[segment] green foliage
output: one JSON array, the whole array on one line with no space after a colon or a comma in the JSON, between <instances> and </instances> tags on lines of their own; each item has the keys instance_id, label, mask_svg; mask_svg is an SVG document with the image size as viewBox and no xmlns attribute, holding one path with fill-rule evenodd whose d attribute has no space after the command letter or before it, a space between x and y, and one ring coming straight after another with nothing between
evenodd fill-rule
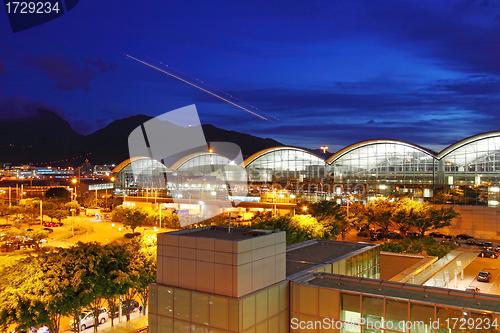
<instances>
[{"instance_id":1,"label":"green foliage","mask_svg":"<svg viewBox=\"0 0 500 333\"><path fill-rule=\"evenodd\" d=\"M139 209L132 209L125 213L124 219L122 222L124 227L127 227L131 229L133 234L136 228L142 226L148 217L148 214Z\"/></svg>"},{"instance_id":2,"label":"green foliage","mask_svg":"<svg viewBox=\"0 0 500 333\"><path fill-rule=\"evenodd\" d=\"M286 241L287 245L295 244L312 239L329 239L331 236L329 229L319 222L318 222L316 218L309 216L296 215L295 217L288 216L256 218L251 228L261 229L286 231Z\"/></svg>"},{"instance_id":3,"label":"green foliage","mask_svg":"<svg viewBox=\"0 0 500 333\"><path fill-rule=\"evenodd\" d=\"M55 219L61 222L61 220L67 217L68 215L68 211L63 209L57 209L59 210L54 210L47 212L47 214L51 219Z\"/></svg>"},{"instance_id":4,"label":"green foliage","mask_svg":"<svg viewBox=\"0 0 500 333\"><path fill-rule=\"evenodd\" d=\"M49 199L57 199L63 202L67 202L70 201L70 193L66 188L60 187L52 187L45 192L44 196Z\"/></svg>"},{"instance_id":5,"label":"green foliage","mask_svg":"<svg viewBox=\"0 0 500 333\"><path fill-rule=\"evenodd\" d=\"M455 244L451 242L446 242L442 244L435 242L433 238L429 237L417 238L412 238L408 237L400 241L388 241L381 245L380 250L390 252L401 253L418 254L425 255L436 256L440 258L444 256L456 248Z\"/></svg>"}]
</instances>

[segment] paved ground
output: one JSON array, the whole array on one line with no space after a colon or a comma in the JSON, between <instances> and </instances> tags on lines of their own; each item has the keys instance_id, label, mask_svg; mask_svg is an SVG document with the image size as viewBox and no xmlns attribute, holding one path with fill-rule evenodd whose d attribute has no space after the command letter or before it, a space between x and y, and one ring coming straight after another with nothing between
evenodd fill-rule
<instances>
[{"instance_id":1,"label":"paved ground","mask_svg":"<svg viewBox=\"0 0 500 333\"><path fill-rule=\"evenodd\" d=\"M69 329L69 324L70 318L65 317L61 319L61 323L60 332L63 333L71 333L75 331L73 331ZM98 325L98 331L101 331L105 329L111 328L111 319L109 319L103 324ZM142 317L143 317L142 314L137 311L131 314L131 320L138 319ZM83 331L81 331L85 333L89 333L93 332L94 328L90 327ZM114 320L114 325L118 325L119 321L116 317ZM126 318L124 315L122 318L122 323L126 323Z\"/></svg>"}]
</instances>

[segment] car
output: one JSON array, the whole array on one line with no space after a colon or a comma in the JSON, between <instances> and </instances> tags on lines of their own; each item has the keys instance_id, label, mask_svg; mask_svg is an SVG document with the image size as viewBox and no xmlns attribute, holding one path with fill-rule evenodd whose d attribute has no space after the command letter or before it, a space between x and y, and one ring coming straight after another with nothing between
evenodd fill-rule
<instances>
[{"instance_id":1,"label":"car","mask_svg":"<svg viewBox=\"0 0 500 333\"><path fill-rule=\"evenodd\" d=\"M407 231L406 234L408 236L412 236L417 237L421 235L417 232L413 231Z\"/></svg>"},{"instance_id":2,"label":"car","mask_svg":"<svg viewBox=\"0 0 500 333\"><path fill-rule=\"evenodd\" d=\"M52 233L54 230L51 228L46 228L48 227L44 228L43 229L43 230L48 231L50 233Z\"/></svg>"},{"instance_id":3,"label":"car","mask_svg":"<svg viewBox=\"0 0 500 333\"><path fill-rule=\"evenodd\" d=\"M80 327L80 331L82 331L89 327L93 326L95 322L94 320L95 318L93 312L93 311L88 310L82 312L78 325ZM98 319L98 323L100 324L104 324L108 319L109 318L108 311L106 307L103 307L99 309ZM71 330L75 330L76 326L73 319L71 319L69 325L70 323L70 328Z\"/></svg>"},{"instance_id":4,"label":"car","mask_svg":"<svg viewBox=\"0 0 500 333\"><path fill-rule=\"evenodd\" d=\"M452 240L456 238L455 237L451 235L445 235L444 238L448 240Z\"/></svg>"},{"instance_id":5,"label":"car","mask_svg":"<svg viewBox=\"0 0 500 333\"><path fill-rule=\"evenodd\" d=\"M63 223L61 222L44 222L43 225L45 227L59 227L63 225Z\"/></svg>"},{"instance_id":6,"label":"car","mask_svg":"<svg viewBox=\"0 0 500 333\"><path fill-rule=\"evenodd\" d=\"M480 288L473 286L467 286L465 289L465 291L470 292L480 292Z\"/></svg>"},{"instance_id":7,"label":"car","mask_svg":"<svg viewBox=\"0 0 500 333\"><path fill-rule=\"evenodd\" d=\"M429 233L429 236L435 238L444 238L445 236L445 235L439 232L433 232Z\"/></svg>"},{"instance_id":8,"label":"car","mask_svg":"<svg viewBox=\"0 0 500 333\"><path fill-rule=\"evenodd\" d=\"M374 241L382 239L382 234L379 232L372 232L370 235L370 240Z\"/></svg>"},{"instance_id":9,"label":"car","mask_svg":"<svg viewBox=\"0 0 500 333\"><path fill-rule=\"evenodd\" d=\"M476 241L476 245L480 246L484 246L485 241L481 239L477 240Z\"/></svg>"},{"instance_id":10,"label":"car","mask_svg":"<svg viewBox=\"0 0 500 333\"><path fill-rule=\"evenodd\" d=\"M457 239L466 240L470 238L474 238L474 237L467 234L460 234L456 236Z\"/></svg>"},{"instance_id":11,"label":"car","mask_svg":"<svg viewBox=\"0 0 500 333\"><path fill-rule=\"evenodd\" d=\"M484 249L488 250L492 250L493 249L493 245L492 242L487 241L489 242L484 242Z\"/></svg>"},{"instance_id":12,"label":"car","mask_svg":"<svg viewBox=\"0 0 500 333\"><path fill-rule=\"evenodd\" d=\"M138 310L140 305L137 301L133 300L127 300L122 302L122 315L127 315ZM119 310L118 305L112 309L108 314L111 316L111 313L114 312L114 318L117 318L119 315Z\"/></svg>"},{"instance_id":13,"label":"car","mask_svg":"<svg viewBox=\"0 0 500 333\"><path fill-rule=\"evenodd\" d=\"M487 258L496 259L498 258L498 253L493 252L493 251L488 250L484 250L479 253L478 257L483 257Z\"/></svg>"},{"instance_id":14,"label":"car","mask_svg":"<svg viewBox=\"0 0 500 333\"><path fill-rule=\"evenodd\" d=\"M466 244L475 245L476 243L474 238L469 238L466 240Z\"/></svg>"},{"instance_id":15,"label":"car","mask_svg":"<svg viewBox=\"0 0 500 333\"><path fill-rule=\"evenodd\" d=\"M500 245L499 245L493 250L496 252L500 252Z\"/></svg>"},{"instance_id":16,"label":"car","mask_svg":"<svg viewBox=\"0 0 500 333\"><path fill-rule=\"evenodd\" d=\"M477 281L484 282L489 282L491 278L491 273L486 271L480 271L477 277Z\"/></svg>"},{"instance_id":17,"label":"car","mask_svg":"<svg viewBox=\"0 0 500 333\"><path fill-rule=\"evenodd\" d=\"M29 228L25 230L28 232L34 231L34 229L33 229Z\"/></svg>"}]
</instances>

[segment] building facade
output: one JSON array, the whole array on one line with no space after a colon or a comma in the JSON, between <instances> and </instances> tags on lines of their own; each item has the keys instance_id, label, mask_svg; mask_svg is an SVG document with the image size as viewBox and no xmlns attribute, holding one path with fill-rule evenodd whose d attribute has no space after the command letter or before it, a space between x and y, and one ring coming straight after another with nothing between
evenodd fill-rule
<instances>
[{"instance_id":1,"label":"building facade","mask_svg":"<svg viewBox=\"0 0 500 333\"><path fill-rule=\"evenodd\" d=\"M317 153L294 147L277 147L264 150L253 155L242 161L213 152L205 152L188 155L169 166L155 160L148 161L147 157L136 157L121 164L112 171L118 175L117 190L126 195L142 195L140 188L153 189L162 197L196 196L201 199L215 197L223 199L233 196L226 185L228 181L242 183L232 189L241 197L259 197L262 192L281 192L310 201L326 199L344 203L348 200L367 202L375 198L393 195L406 195L418 200L426 200L432 202L500 207L500 188L498 183L500 163L500 132L488 132L464 139L437 153L410 143L394 140L369 140L346 147L328 158L323 158Z\"/></svg>"}]
</instances>

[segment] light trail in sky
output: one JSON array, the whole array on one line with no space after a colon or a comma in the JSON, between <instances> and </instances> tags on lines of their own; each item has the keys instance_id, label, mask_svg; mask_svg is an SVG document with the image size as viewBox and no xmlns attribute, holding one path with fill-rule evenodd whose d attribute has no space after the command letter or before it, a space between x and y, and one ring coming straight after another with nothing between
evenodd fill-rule
<instances>
[{"instance_id":1,"label":"light trail in sky","mask_svg":"<svg viewBox=\"0 0 500 333\"><path fill-rule=\"evenodd\" d=\"M127 54L126 53L127 58L129 58L159 71L177 79L181 81L199 89L202 91L207 93L226 102L239 108L253 115L269 122L273 122L272 121L265 117L258 114L231 101L208 90L201 87L178 76L175 75L155 66L131 56Z\"/></svg>"},{"instance_id":2,"label":"light trail in sky","mask_svg":"<svg viewBox=\"0 0 500 333\"><path fill-rule=\"evenodd\" d=\"M230 94L211 85L188 74L173 67L158 60L145 55L145 57L157 62L161 65L168 67L168 68L199 82L200 83L205 85L226 95L240 102L249 106L253 109L262 113L263 113L276 120L280 120L279 119L262 110Z\"/></svg>"}]
</instances>

